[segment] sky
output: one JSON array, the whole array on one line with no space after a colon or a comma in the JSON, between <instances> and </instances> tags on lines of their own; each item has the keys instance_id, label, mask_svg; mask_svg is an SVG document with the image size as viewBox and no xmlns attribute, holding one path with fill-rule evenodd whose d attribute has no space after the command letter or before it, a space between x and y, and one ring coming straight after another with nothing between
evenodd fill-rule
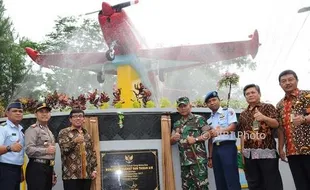
<instances>
[{"instance_id":1,"label":"sky","mask_svg":"<svg viewBox=\"0 0 310 190\"><path fill-rule=\"evenodd\" d=\"M219 0L215 1L197 0L186 1L174 0L140 0L139 4L126 8L126 11L139 32L146 41L150 47L208 43L245 40L257 29L259 33L261 46L255 59L257 66L256 71L246 70L240 73L240 86L242 87L249 83L256 83L262 88L262 101L267 101L275 104L284 94L278 83L278 74L285 69L293 69L299 77L299 89L310 89L309 81L310 73L310 23L309 12L297 14L298 9L310 5L306 0L259 0ZM21 35L36 41L42 41L45 35L51 32L58 16L80 15L101 9L102 0L67 0L63 1L57 0L50 1L44 0L29 0L25 1L15 0L3 0L6 10L6 14L11 17L16 31ZM111 5L124 1L110 0ZM86 17L97 18L97 13Z\"/></svg>"}]
</instances>

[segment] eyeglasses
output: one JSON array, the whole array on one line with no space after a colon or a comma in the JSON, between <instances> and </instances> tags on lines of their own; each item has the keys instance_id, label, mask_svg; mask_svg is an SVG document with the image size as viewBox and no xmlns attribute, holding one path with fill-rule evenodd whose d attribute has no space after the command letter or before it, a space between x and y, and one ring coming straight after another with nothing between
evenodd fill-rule
<instances>
[{"instance_id":1,"label":"eyeglasses","mask_svg":"<svg viewBox=\"0 0 310 190\"><path fill-rule=\"evenodd\" d=\"M71 118L84 118L84 115L80 114L78 115L72 115Z\"/></svg>"}]
</instances>

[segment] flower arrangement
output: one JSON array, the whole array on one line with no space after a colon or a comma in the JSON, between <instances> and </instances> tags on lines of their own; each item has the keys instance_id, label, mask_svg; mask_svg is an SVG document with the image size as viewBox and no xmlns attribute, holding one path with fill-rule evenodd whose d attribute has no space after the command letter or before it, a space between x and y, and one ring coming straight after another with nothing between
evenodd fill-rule
<instances>
[{"instance_id":1,"label":"flower arrangement","mask_svg":"<svg viewBox=\"0 0 310 190\"><path fill-rule=\"evenodd\" d=\"M126 103L122 100L121 99L121 90L123 89L114 87L113 90L113 94L114 98L112 104L115 108L122 108L122 104Z\"/></svg>"},{"instance_id":2,"label":"flower arrangement","mask_svg":"<svg viewBox=\"0 0 310 190\"><path fill-rule=\"evenodd\" d=\"M136 100L132 100L134 103L133 107L142 107L141 106L142 103L143 107L147 107L149 108L154 106L155 108L155 103L151 101L151 96L152 94L149 89L148 89L141 83L136 83L138 84L134 84L134 88L133 92L136 98ZM140 103L140 106L139 105Z\"/></svg>"},{"instance_id":3,"label":"flower arrangement","mask_svg":"<svg viewBox=\"0 0 310 190\"><path fill-rule=\"evenodd\" d=\"M223 74L221 79L218 82L218 89L221 89L223 87L229 87L229 89L227 101L227 107L229 107L229 103L231 95L231 90L233 85L234 86L238 85L240 77L235 73L231 73L227 71L227 72Z\"/></svg>"},{"instance_id":4,"label":"flower arrangement","mask_svg":"<svg viewBox=\"0 0 310 190\"><path fill-rule=\"evenodd\" d=\"M70 99L67 95L63 93L59 93L55 90L53 93L49 93L45 98L45 103L51 107L52 109L56 109L61 111L65 109L65 108L71 104Z\"/></svg>"},{"instance_id":5,"label":"flower arrangement","mask_svg":"<svg viewBox=\"0 0 310 190\"><path fill-rule=\"evenodd\" d=\"M38 100L35 100L31 98L21 98L16 101L18 101L22 103L24 112L27 113L34 113L35 111Z\"/></svg>"},{"instance_id":6,"label":"flower arrangement","mask_svg":"<svg viewBox=\"0 0 310 190\"><path fill-rule=\"evenodd\" d=\"M89 103L93 105L97 108L104 108L103 104L107 103L107 101L108 103L110 99L109 96L104 92L100 92L102 93L98 94L98 90L96 88L94 92L90 92L88 93L89 95L87 99L89 102Z\"/></svg>"},{"instance_id":7,"label":"flower arrangement","mask_svg":"<svg viewBox=\"0 0 310 190\"><path fill-rule=\"evenodd\" d=\"M228 87L233 85L237 85L239 82L240 76L235 73L225 72L222 76L220 80L218 82L218 89L221 89L223 87Z\"/></svg>"}]
</instances>

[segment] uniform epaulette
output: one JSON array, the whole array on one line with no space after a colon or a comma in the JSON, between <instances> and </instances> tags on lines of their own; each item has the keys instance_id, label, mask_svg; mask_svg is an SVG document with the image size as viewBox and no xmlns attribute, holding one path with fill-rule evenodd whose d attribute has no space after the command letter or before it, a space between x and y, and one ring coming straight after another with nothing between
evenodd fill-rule
<instances>
[{"instance_id":1,"label":"uniform epaulette","mask_svg":"<svg viewBox=\"0 0 310 190\"><path fill-rule=\"evenodd\" d=\"M34 128L38 125L36 124L31 125L30 127Z\"/></svg>"},{"instance_id":2,"label":"uniform epaulette","mask_svg":"<svg viewBox=\"0 0 310 190\"><path fill-rule=\"evenodd\" d=\"M228 110L228 107L224 106L226 107L223 107L223 110Z\"/></svg>"},{"instance_id":3,"label":"uniform epaulette","mask_svg":"<svg viewBox=\"0 0 310 190\"><path fill-rule=\"evenodd\" d=\"M4 127L4 125L5 127L7 123L5 122L4 122L0 124L0 126Z\"/></svg>"}]
</instances>

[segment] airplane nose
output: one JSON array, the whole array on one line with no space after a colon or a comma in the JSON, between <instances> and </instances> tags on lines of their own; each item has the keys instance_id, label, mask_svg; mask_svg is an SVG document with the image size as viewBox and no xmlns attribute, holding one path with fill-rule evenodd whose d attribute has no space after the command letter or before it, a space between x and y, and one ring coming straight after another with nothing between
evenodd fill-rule
<instances>
[{"instance_id":1,"label":"airplane nose","mask_svg":"<svg viewBox=\"0 0 310 190\"><path fill-rule=\"evenodd\" d=\"M31 49L33 48L26 47L25 50L26 52L30 57L33 61L36 61L37 57L38 57L39 53L38 51Z\"/></svg>"}]
</instances>

